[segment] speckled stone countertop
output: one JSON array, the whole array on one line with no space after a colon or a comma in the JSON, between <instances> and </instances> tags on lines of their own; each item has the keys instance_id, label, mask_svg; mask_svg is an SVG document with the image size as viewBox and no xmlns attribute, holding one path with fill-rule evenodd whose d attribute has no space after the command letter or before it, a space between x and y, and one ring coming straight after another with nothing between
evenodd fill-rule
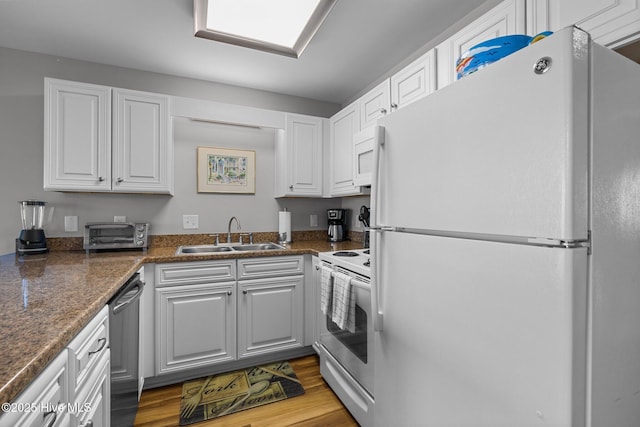
<instances>
[{"instance_id":1,"label":"speckled stone countertop","mask_svg":"<svg viewBox=\"0 0 640 427\"><path fill-rule=\"evenodd\" d=\"M153 247L147 251L86 253L82 251L54 251L44 255L33 255L26 257L17 257L13 254L0 257L0 359L0 403L9 402L16 397L98 312L115 294L132 274L146 263L180 262L213 259L310 254L328 251L361 248L362 243L349 241L332 244L325 241L312 240L297 242L287 245L286 249L263 252L222 253L203 255L175 256L177 246Z\"/></svg>"}]
</instances>

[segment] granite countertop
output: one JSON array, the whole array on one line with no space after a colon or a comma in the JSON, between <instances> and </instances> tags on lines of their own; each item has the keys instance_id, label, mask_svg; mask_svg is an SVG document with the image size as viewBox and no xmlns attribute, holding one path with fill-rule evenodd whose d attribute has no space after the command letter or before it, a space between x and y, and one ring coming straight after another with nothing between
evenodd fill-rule
<instances>
[{"instance_id":1,"label":"granite countertop","mask_svg":"<svg viewBox=\"0 0 640 427\"><path fill-rule=\"evenodd\" d=\"M328 251L361 248L361 243L348 241L334 244L324 241L300 241L287 245L286 250L277 250L266 252L221 253L201 255L175 256L176 246L154 247L146 251L86 253L82 251L54 251L47 254L18 257L12 254L0 257L0 336L3 344L0 348L0 403L10 402L20 393L97 313L115 294L132 274L146 263L180 262L249 257L312 254Z\"/></svg>"}]
</instances>

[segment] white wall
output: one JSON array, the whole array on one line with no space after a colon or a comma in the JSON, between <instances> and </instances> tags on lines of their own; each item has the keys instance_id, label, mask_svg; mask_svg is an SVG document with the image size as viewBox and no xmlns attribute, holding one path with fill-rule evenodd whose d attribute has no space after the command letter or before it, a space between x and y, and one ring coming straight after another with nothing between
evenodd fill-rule
<instances>
[{"instance_id":1,"label":"white wall","mask_svg":"<svg viewBox=\"0 0 640 427\"><path fill-rule=\"evenodd\" d=\"M80 228L88 221L112 220L114 215L126 215L131 221L146 220L151 221L153 234L226 232L229 216L238 216L245 231L277 231L277 211L285 207L292 211L292 227L295 231L312 229L309 225L309 214L318 214L320 229L326 228L326 209L341 206L341 200L296 199L277 200L273 198L273 179L274 157L273 131L219 125L176 119L175 166L175 196L60 193L43 191L43 77L51 77L237 104L262 108L328 117L340 109L338 105L279 94L73 60L1 48L0 50L0 254L12 253L20 227L18 201L28 199L45 200L55 208L52 224L45 230L49 237L81 236L83 232L64 233L64 215L78 215ZM249 148L257 152L257 186L255 195L232 195L200 194L196 192L195 163L195 149L197 145ZM199 214L200 230L182 230L181 214Z\"/></svg>"}]
</instances>

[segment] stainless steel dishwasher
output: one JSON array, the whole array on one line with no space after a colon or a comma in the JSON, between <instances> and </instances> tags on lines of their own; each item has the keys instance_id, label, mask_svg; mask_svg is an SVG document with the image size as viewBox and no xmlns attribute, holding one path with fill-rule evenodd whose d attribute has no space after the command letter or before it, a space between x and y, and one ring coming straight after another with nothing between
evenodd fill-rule
<instances>
[{"instance_id":1,"label":"stainless steel dishwasher","mask_svg":"<svg viewBox=\"0 0 640 427\"><path fill-rule=\"evenodd\" d=\"M129 279L118 293L109 301L109 334L111 350L111 426L133 426L138 405L139 393L139 322L140 304L139 300L145 285L139 272Z\"/></svg>"}]
</instances>

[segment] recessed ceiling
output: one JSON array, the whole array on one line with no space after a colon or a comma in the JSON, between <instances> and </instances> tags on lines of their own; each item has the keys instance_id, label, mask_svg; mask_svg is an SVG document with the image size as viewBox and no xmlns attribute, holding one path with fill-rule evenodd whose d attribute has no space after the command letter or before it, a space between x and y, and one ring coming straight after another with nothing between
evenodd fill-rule
<instances>
[{"instance_id":1,"label":"recessed ceiling","mask_svg":"<svg viewBox=\"0 0 640 427\"><path fill-rule=\"evenodd\" d=\"M342 104L483 3L486 0L339 0L335 5L299 59L269 53L194 37L194 0L0 0L0 46L51 55L247 87Z\"/></svg>"}]
</instances>

